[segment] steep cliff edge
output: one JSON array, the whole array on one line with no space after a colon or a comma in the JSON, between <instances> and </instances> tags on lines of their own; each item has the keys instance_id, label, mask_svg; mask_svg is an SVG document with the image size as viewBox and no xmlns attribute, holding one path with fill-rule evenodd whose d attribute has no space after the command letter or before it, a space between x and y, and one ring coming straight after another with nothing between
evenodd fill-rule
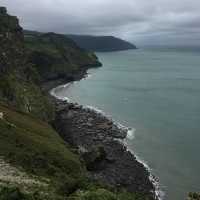
<instances>
[{"instance_id":1,"label":"steep cliff edge","mask_svg":"<svg viewBox=\"0 0 200 200\"><path fill-rule=\"evenodd\" d=\"M52 109L51 104L48 100L43 94L38 84L40 77L37 71L32 63L28 61L28 55L24 45L24 38L23 34L22 29L19 25L17 18L7 14L6 8L1 7L0 10L0 99L5 102L16 107L22 111L35 115L43 119L47 120L52 117Z\"/></svg>"},{"instance_id":2,"label":"steep cliff edge","mask_svg":"<svg viewBox=\"0 0 200 200\"><path fill-rule=\"evenodd\" d=\"M151 192L152 187L141 190L137 182L138 187L128 191L126 184L116 186L112 184L107 185L103 178L95 180L90 178L88 169L90 170L93 164L101 157L102 152L98 150L93 152L95 159L90 160L90 154L82 155L77 145L71 145L69 141L64 141L48 122L54 118L54 125L56 125L54 114L58 117L61 116L63 121L68 113L64 111L69 107L65 105L62 115L59 112L63 104L56 105L56 112L54 112L55 104L41 88L40 85L54 78L50 77L55 73L61 73L65 81L68 79L67 75L71 74L72 78L76 78L77 74L84 73L88 67L100 65L96 56L81 49L75 45L73 41L64 38L60 35L52 33L38 36L30 41L25 43L23 33L16 17L9 16L5 8L0 7L0 115L0 167L3 167L0 173L0 200L7 200L103 200L131 200L154 199ZM48 62L36 62L35 54ZM148 174L144 175L135 169L135 173L139 173L141 178L147 178ZM63 126L66 134L72 131ZM109 161L109 165L112 169L112 164L115 164L114 160ZM126 179L127 172L123 174L120 178ZM76 123L74 131L78 128ZM50 59L56 59L55 63ZM114 178L117 176L114 170ZM141 164L140 169L144 172ZM83 134L88 134L84 130ZM63 63L58 62L62 59ZM59 68L56 64L60 63ZM148 179L141 182L145 183ZM76 107L74 111L76 114Z\"/></svg>"},{"instance_id":3,"label":"steep cliff edge","mask_svg":"<svg viewBox=\"0 0 200 200\"><path fill-rule=\"evenodd\" d=\"M74 80L78 78L79 74L85 73L88 68L93 67L97 67L102 66L95 54L91 52L86 51L80 48L75 42L64 35L60 34L52 33L44 33L46 34L25 31L25 44L27 48L30 52L29 57L30 62L34 63L42 79L42 83L57 80L70 81Z\"/></svg>"},{"instance_id":4,"label":"steep cliff edge","mask_svg":"<svg viewBox=\"0 0 200 200\"><path fill-rule=\"evenodd\" d=\"M26 34L24 38L23 29L20 26L17 18L7 14L6 8L1 7L0 14L0 75L0 99L10 103L23 111L33 114L43 119L48 120L53 117L53 110L51 104L42 91L40 87L46 83L53 82L52 86L61 83L77 79L83 75L89 67L94 67L101 66L101 64L96 56L92 52L88 52L78 47L75 42L63 35L53 33L41 34Z\"/></svg>"}]
</instances>

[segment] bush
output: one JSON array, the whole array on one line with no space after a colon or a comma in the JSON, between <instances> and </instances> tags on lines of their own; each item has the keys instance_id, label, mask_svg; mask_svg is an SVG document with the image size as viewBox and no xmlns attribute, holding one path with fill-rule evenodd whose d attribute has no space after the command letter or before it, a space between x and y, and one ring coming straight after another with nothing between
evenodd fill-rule
<instances>
[{"instance_id":1,"label":"bush","mask_svg":"<svg viewBox=\"0 0 200 200\"><path fill-rule=\"evenodd\" d=\"M28 200L28 198L26 198L24 194L18 189L20 188L14 187L4 187L0 189L0 199L3 200Z\"/></svg>"}]
</instances>

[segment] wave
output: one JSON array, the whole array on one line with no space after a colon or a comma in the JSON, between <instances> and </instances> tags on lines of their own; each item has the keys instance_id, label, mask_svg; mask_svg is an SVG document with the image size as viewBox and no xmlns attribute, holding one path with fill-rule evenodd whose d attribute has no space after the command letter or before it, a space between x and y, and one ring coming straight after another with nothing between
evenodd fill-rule
<instances>
[{"instance_id":1,"label":"wave","mask_svg":"<svg viewBox=\"0 0 200 200\"><path fill-rule=\"evenodd\" d=\"M57 91L58 92L69 87L70 87L71 83L66 83L68 84L64 84L50 90L50 94L56 98L63 101L71 102L71 100L67 97L65 97L57 95Z\"/></svg>"},{"instance_id":2,"label":"wave","mask_svg":"<svg viewBox=\"0 0 200 200\"><path fill-rule=\"evenodd\" d=\"M149 173L149 180L153 183L155 190L155 194L158 199L159 200L163 200L165 196L165 192L161 189L160 181L159 181L158 177L157 177L152 174L152 170L147 163L147 162L142 159L130 148L129 147L128 142L127 144L127 140L129 140L128 138L122 143L124 143L128 150L129 151L135 156L137 161L143 165L147 170Z\"/></svg>"},{"instance_id":3,"label":"wave","mask_svg":"<svg viewBox=\"0 0 200 200\"><path fill-rule=\"evenodd\" d=\"M92 74L88 73L87 73L83 79L85 80L91 78L92 76Z\"/></svg>"},{"instance_id":4,"label":"wave","mask_svg":"<svg viewBox=\"0 0 200 200\"><path fill-rule=\"evenodd\" d=\"M164 199L165 194L163 190L161 190L161 186L158 178L152 174L152 170L146 162L137 155L135 153L129 146L128 143L128 141L135 139L135 133L136 129L134 128L127 127L116 121L112 119L111 115L106 114L106 113L98 108L97 108L93 106L86 106L82 108L88 109L96 113L100 114L104 117L105 117L109 120L110 120L120 129L127 132L127 136L126 139L122 140L120 140L121 143L126 146L128 151L129 151L135 156L137 161L143 165L147 170L149 173L149 179L153 184L155 188L155 193L156 197L160 200Z\"/></svg>"},{"instance_id":5,"label":"wave","mask_svg":"<svg viewBox=\"0 0 200 200\"><path fill-rule=\"evenodd\" d=\"M138 156L137 155L129 146L128 143L129 142L134 139L135 139L135 133L136 129L125 126L118 122L113 119L112 116L106 113L100 109L96 107L88 105L87 106L83 106L82 109L89 110L101 115L102 117L106 118L114 124L121 130L126 132L127 136L124 140L119 140L119 142L120 142L127 147L127 150L131 152L135 157L137 161L143 165L149 173L149 179L153 184L155 188L155 194L157 198L157 199L161 200L164 198L165 194L163 190L161 190L161 186L159 182L159 179L153 175L152 174L152 170L146 162ZM59 90L65 89L68 87L70 87L71 83L67 83L69 84L62 85L55 88L50 91L50 94L58 99L69 102L70 103L74 103L67 97L63 97L56 94Z\"/></svg>"}]
</instances>

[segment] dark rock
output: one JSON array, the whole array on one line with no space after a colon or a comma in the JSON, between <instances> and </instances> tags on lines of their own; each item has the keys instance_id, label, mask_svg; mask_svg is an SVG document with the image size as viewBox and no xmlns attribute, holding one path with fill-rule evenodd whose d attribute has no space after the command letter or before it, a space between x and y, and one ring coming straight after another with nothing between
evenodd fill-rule
<instances>
[{"instance_id":1,"label":"dark rock","mask_svg":"<svg viewBox=\"0 0 200 200\"><path fill-rule=\"evenodd\" d=\"M134 155L130 153L124 145L115 139L124 139L127 134L126 130L119 129L112 121L104 116L89 109L79 108L78 110L76 104L68 103L68 111L61 111L57 113L56 119L53 123L53 125L59 133L64 140L77 147L83 158L89 171L89 177L92 179L97 180L113 187L123 187L130 192L137 192L142 193L149 196L150 198L154 198L154 187L152 183L149 179L149 173L143 164L139 163L136 159ZM66 112L66 116L69 115L72 117L71 118L63 117L63 112ZM72 112L74 115L68 114Z\"/></svg>"},{"instance_id":2,"label":"dark rock","mask_svg":"<svg viewBox=\"0 0 200 200\"><path fill-rule=\"evenodd\" d=\"M104 161L106 157L106 153L103 146L99 146L99 147L94 148L89 151L82 154L82 156L86 164L86 166L89 171L99 170L100 169L99 166L100 168L100 163Z\"/></svg>"}]
</instances>

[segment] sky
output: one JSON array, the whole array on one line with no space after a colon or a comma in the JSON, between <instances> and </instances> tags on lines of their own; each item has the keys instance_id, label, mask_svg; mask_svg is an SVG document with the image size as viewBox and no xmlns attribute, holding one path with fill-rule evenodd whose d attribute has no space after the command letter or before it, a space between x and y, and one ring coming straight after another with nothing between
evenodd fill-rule
<instances>
[{"instance_id":1,"label":"sky","mask_svg":"<svg viewBox=\"0 0 200 200\"><path fill-rule=\"evenodd\" d=\"M54 32L70 34L105 35L113 35L132 42L138 45L181 45L185 46L190 45L200 45L200 0L1 0L0 6L6 6L10 14L15 15L19 17L21 26L26 29L47 32Z\"/></svg>"}]
</instances>

